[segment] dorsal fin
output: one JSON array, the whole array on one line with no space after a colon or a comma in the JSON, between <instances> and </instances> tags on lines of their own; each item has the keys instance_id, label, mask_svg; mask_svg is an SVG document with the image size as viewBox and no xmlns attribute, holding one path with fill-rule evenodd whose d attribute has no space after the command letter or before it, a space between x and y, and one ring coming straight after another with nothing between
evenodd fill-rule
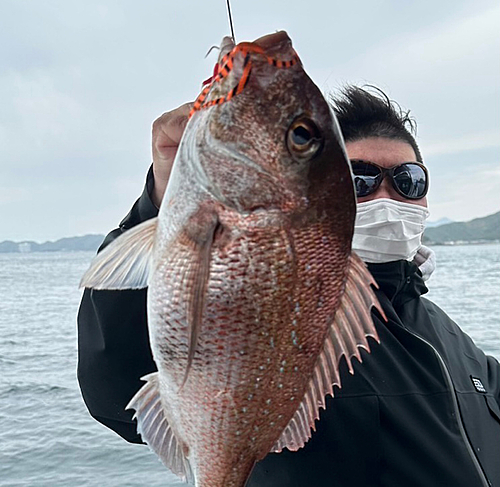
<instances>
[{"instance_id":1,"label":"dorsal fin","mask_svg":"<svg viewBox=\"0 0 500 487\"><path fill-rule=\"evenodd\" d=\"M126 409L133 409L136 411L133 418L137 420L138 425L137 429L142 438L167 467L174 473L189 482L193 482L193 473L189 462L184 453L182 446L177 439L170 426L166 417L163 409L159 392L158 377L158 373L156 372L143 377L142 380L147 381L135 395L126 407Z\"/></svg>"},{"instance_id":2,"label":"dorsal fin","mask_svg":"<svg viewBox=\"0 0 500 487\"><path fill-rule=\"evenodd\" d=\"M370 351L367 336L379 341L370 311L373 306L386 318L370 285L377 286L375 281L360 258L352 253L350 267L344 293L339 308L336 313L335 318L327 333L323 350L319 356L304 397L299 407L271 451L279 452L285 447L292 451L300 450L310 438L315 427L315 420L319 418L319 408L325 408L325 398L327 394L333 395L333 385L341 386L339 371L339 361L345 355L350 372L353 374L352 357L356 357L361 362L360 348Z\"/></svg>"}]
</instances>

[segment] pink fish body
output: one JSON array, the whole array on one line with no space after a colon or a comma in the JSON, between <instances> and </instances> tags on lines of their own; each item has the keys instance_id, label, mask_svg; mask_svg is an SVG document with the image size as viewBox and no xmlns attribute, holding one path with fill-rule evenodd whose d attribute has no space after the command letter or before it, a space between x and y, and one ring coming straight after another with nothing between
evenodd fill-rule
<instances>
[{"instance_id":1,"label":"pink fish body","mask_svg":"<svg viewBox=\"0 0 500 487\"><path fill-rule=\"evenodd\" d=\"M281 32L235 47L226 37L221 47L219 74L198 104L185 130L158 217L129 230L98 255L83 280L84 286L105 289L148 288L148 322L151 345L158 372L146 377L147 382L132 400L142 437L171 470L200 487L243 487L255 463L272 451L295 450L307 443L326 394L333 394L333 384L340 385L338 363L344 355L352 371L351 358L359 356L359 348L369 349L367 336L377 337L370 315L370 307L379 305L369 285L374 283L364 266L350 250L355 216L355 199L351 173L336 120L322 94L306 74L286 34Z\"/></svg>"}]
</instances>

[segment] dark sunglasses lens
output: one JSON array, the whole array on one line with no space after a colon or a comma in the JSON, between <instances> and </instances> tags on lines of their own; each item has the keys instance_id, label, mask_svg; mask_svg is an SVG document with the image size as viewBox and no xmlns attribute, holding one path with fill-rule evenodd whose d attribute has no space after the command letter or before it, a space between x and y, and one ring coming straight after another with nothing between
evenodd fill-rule
<instances>
[{"instance_id":1,"label":"dark sunglasses lens","mask_svg":"<svg viewBox=\"0 0 500 487\"><path fill-rule=\"evenodd\" d=\"M354 181L357 197L367 196L375 191L378 187L380 183L381 171L375 166L360 162L352 162L352 168L354 176Z\"/></svg>"},{"instance_id":2,"label":"dark sunglasses lens","mask_svg":"<svg viewBox=\"0 0 500 487\"><path fill-rule=\"evenodd\" d=\"M404 196L410 199L419 199L425 196L427 189L427 177L425 172L420 165L409 163L405 163L395 169L393 175L394 183Z\"/></svg>"}]
</instances>

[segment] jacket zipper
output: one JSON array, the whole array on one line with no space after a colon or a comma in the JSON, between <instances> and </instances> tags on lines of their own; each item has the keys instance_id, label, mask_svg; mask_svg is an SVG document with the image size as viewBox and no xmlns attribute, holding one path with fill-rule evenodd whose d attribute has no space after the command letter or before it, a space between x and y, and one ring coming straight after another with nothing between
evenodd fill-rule
<instances>
[{"instance_id":1,"label":"jacket zipper","mask_svg":"<svg viewBox=\"0 0 500 487\"><path fill-rule=\"evenodd\" d=\"M443 358L434 346L429 342L420 336L405 327L409 333L428 345L433 351L437 357L445 374L446 379L451 392L453 407L456 415L460 433L466 446L468 452L476 469L484 487L491 487L491 484L487 478L476 456L465 430L459 408L452 379L446 364Z\"/></svg>"}]
</instances>

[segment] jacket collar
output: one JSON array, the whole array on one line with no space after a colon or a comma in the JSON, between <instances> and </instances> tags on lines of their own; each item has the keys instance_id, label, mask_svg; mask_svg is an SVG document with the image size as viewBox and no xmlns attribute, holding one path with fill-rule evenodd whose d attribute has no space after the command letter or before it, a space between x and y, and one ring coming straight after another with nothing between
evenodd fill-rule
<instances>
[{"instance_id":1,"label":"jacket collar","mask_svg":"<svg viewBox=\"0 0 500 487\"><path fill-rule=\"evenodd\" d=\"M392 303L394 307L398 307L413 299L417 298L429 291L423 282L422 275L415 263L404 260L393 261L393 262L373 264L368 264L368 268L378 284L381 292L383 292Z\"/></svg>"}]
</instances>

